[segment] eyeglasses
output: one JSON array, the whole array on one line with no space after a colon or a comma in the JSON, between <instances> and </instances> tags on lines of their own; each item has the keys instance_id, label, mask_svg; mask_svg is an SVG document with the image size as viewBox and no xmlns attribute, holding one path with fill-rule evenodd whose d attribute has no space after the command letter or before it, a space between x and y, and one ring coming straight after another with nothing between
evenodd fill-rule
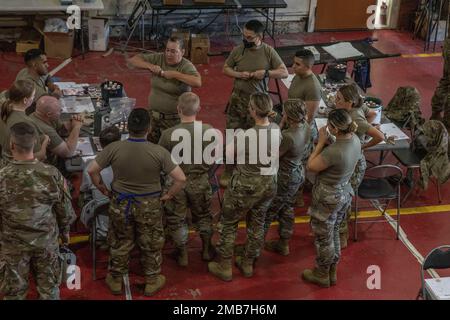
<instances>
[{"instance_id":1,"label":"eyeglasses","mask_svg":"<svg viewBox=\"0 0 450 320\"><path fill-rule=\"evenodd\" d=\"M242 33L242 37L247 40L250 41L251 41L255 40L258 36L259 35L251 36L246 36L246 35Z\"/></svg>"}]
</instances>

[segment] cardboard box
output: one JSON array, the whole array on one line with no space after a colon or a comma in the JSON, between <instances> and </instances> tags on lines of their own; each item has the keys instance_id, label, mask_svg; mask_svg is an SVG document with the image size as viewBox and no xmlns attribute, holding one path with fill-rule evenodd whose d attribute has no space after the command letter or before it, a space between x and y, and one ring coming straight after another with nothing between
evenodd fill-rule
<instances>
[{"instance_id":1,"label":"cardboard box","mask_svg":"<svg viewBox=\"0 0 450 320\"><path fill-rule=\"evenodd\" d=\"M74 33L75 32L71 31L67 33L49 32L43 32L43 23L35 21L33 24L35 28L44 38L44 50L48 58L55 58L66 59L71 57L73 49L74 43Z\"/></svg>"},{"instance_id":2,"label":"cardboard box","mask_svg":"<svg viewBox=\"0 0 450 320\"><path fill-rule=\"evenodd\" d=\"M19 53L24 53L31 49L39 49L42 38L41 36L36 30L32 29L27 29L22 32L20 39L16 42L16 52Z\"/></svg>"},{"instance_id":3,"label":"cardboard box","mask_svg":"<svg viewBox=\"0 0 450 320\"><path fill-rule=\"evenodd\" d=\"M191 36L189 31L177 30L179 29L174 28L172 31L171 36L175 36L183 39L185 48L185 52L184 57L189 57L190 49L190 38Z\"/></svg>"},{"instance_id":4,"label":"cardboard box","mask_svg":"<svg viewBox=\"0 0 450 320\"><path fill-rule=\"evenodd\" d=\"M208 35L202 34L192 34L191 39L191 62L195 64L208 64L209 62L209 56L208 56L210 45L210 41Z\"/></svg>"},{"instance_id":5,"label":"cardboard box","mask_svg":"<svg viewBox=\"0 0 450 320\"><path fill-rule=\"evenodd\" d=\"M72 31L68 33L60 33L52 32L44 33L44 42L45 52L47 57L54 58L66 59L71 57L73 49L74 43L74 32Z\"/></svg>"},{"instance_id":6,"label":"cardboard box","mask_svg":"<svg viewBox=\"0 0 450 320\"><path fill-rule=\"evenodd\" d=\"M181 0L163 0L163 4L166 5L181 5L183 1Z\"/></svg>"},{"instance_id":7,"label":"cardboard box","mask_svg":"<svg viewBox=\"0 0 450 320\"><path fill-rule=\"evenodd\" d=\"M194 3L211 3L224 4L225 2L225 0L194 0Z\"/></svg>"},{"instance_id":8,"label":"cardboard box","mask_svg":"<svg viewBox=\"0 0 450 320\"><path fill-rule=\"evenodd\" d=\"M89 49L92 51L106 51L108 48L110 28L109 29L108 19L102 18L93 17L88 20L89 38Z\"/></svg>"}]
</instances>

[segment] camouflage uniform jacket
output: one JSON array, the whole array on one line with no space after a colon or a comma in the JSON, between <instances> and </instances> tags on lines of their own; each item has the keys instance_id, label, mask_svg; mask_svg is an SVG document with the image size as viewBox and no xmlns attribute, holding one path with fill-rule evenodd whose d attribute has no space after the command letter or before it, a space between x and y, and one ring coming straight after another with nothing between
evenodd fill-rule
<instances>
[{"instance_id":1,"label":"camouflage uniform jacket","mask_svg":"<svg viewBox=\"0 0 450 320\"><path fill-rule=\"evenodd\" d=\"M58 234L68 232L75 215L71 203L71 197L65 180L56 168L42 163L37 160L31 161L13 161L5 167L0 170L0 213L2 246L15 247L19 252L28 250L58 248Z\"/></svg>"},{"instance_id":2,"label":"camouflage uniform jacket","mask_svg":"<svg viewBox=\"0 0 450 320\"><path fill-rule=\"evenodd\" d=\"M394 96L388 104L384 110L384 115L391 120L398 123L402 126L408 126L414 128L418 125L423 124L424 120L422 117L420 104L421 100L420 94L416 88L412 87L399 87L396 92Z\"/></svg>"},{"instance_id":3,"label":"camouflage uniform jacket","mask_svg":"<svg viewBox=\"0 0 450 320\"><path fill-rule=\"evenodd\" d=\"M421 161L420 165L421 171L420 186L427 190L429 177L433 176L436 177L441 184L446 182L450 176L450 164L448 156L448 132L442 122L435 120L430 120L423 123L425 124L418 129L423 134L426 141L426 146L424 146L427 152L426 156Z\"/></svg>"}]
</instances>

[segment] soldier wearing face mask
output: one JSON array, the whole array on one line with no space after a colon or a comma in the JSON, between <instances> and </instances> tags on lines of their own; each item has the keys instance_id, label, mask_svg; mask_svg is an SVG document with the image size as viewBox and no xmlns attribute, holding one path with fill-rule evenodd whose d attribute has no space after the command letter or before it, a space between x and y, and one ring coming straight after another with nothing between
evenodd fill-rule
<instances>
[{"instance_id":1,"label":"soldier wearing face mask","mask_svg":"<svg viewBox=\"0 0 450 320\"><path fill-rule=\"evenodd\" d=\"M270 46L262 41L264 30L264 26L259 20L250 20L245 25L243 31L243 44L234 48L225 63L223 70L224 74L234 79L234 84L227 110L226 129L249 129L255 124L248 111L249 99L252 94L259 93L268 93L269 78L280 79L288 77L288 72L286 67L278 53ZM226 166L225 172L222 175L220 181L221 186L226 187L232 172L232 167Z\"/></svg>"}]
</instances>

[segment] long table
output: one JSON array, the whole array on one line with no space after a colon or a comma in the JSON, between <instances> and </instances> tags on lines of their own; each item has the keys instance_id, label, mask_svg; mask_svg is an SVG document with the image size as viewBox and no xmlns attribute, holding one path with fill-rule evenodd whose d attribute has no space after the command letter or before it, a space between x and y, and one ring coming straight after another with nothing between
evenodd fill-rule
<instances>
[{"instance_id":1,"label":"long table","mask_svg":"<svg viewBox=\"0 0 450 320\"><path fill-rule=\"evenodd\" d=\"M394 144L383 143L385 144L379 144L367 149L366 151L371 152L380 152L380 164L383 161L387 153L396 150L409 149L410 145L409 140L396 140ZM338 84L342 85L346 84L355 83L352 79L347 77L345 80ZM382 116L381 120L381 124L388 123L393 123L387 117ZM325 81L323 75L316 76L321 84L325 87ZM327 107L329 112L333 107L326 103L329 100L322 96L322 99ZM317 113L316 116L318 118L325 118L328 117L324 114ZM284 86L289 89L290 85L290 81L283 81ZM361 94L363 93L362 89L359 89ZM290 74L290 78L294 77Z\"/></svg>"},{"instance_id":2,"label":"long table","mask_svg":"<svg viewBox=\"0 0 450 320\"><path fill-rule=\"evenodd\" d=\"M194 2L193 0L183 0L183 5L165 5L162 0L149 0L152 11L151 31L155 34L158 40L160 36L160 16L166 16L178 10L199 11L200 15L202 10L218 10L218 15L223 14L232 10L251 9L261 14L266 20L265 28L264 32L270 36L275 43L275 39L276 9L287 8L287 3L283 0L225 0L224 4ZM271 28L269 27L269 23L271 23Z\"/></svg>"}]
</instances>

